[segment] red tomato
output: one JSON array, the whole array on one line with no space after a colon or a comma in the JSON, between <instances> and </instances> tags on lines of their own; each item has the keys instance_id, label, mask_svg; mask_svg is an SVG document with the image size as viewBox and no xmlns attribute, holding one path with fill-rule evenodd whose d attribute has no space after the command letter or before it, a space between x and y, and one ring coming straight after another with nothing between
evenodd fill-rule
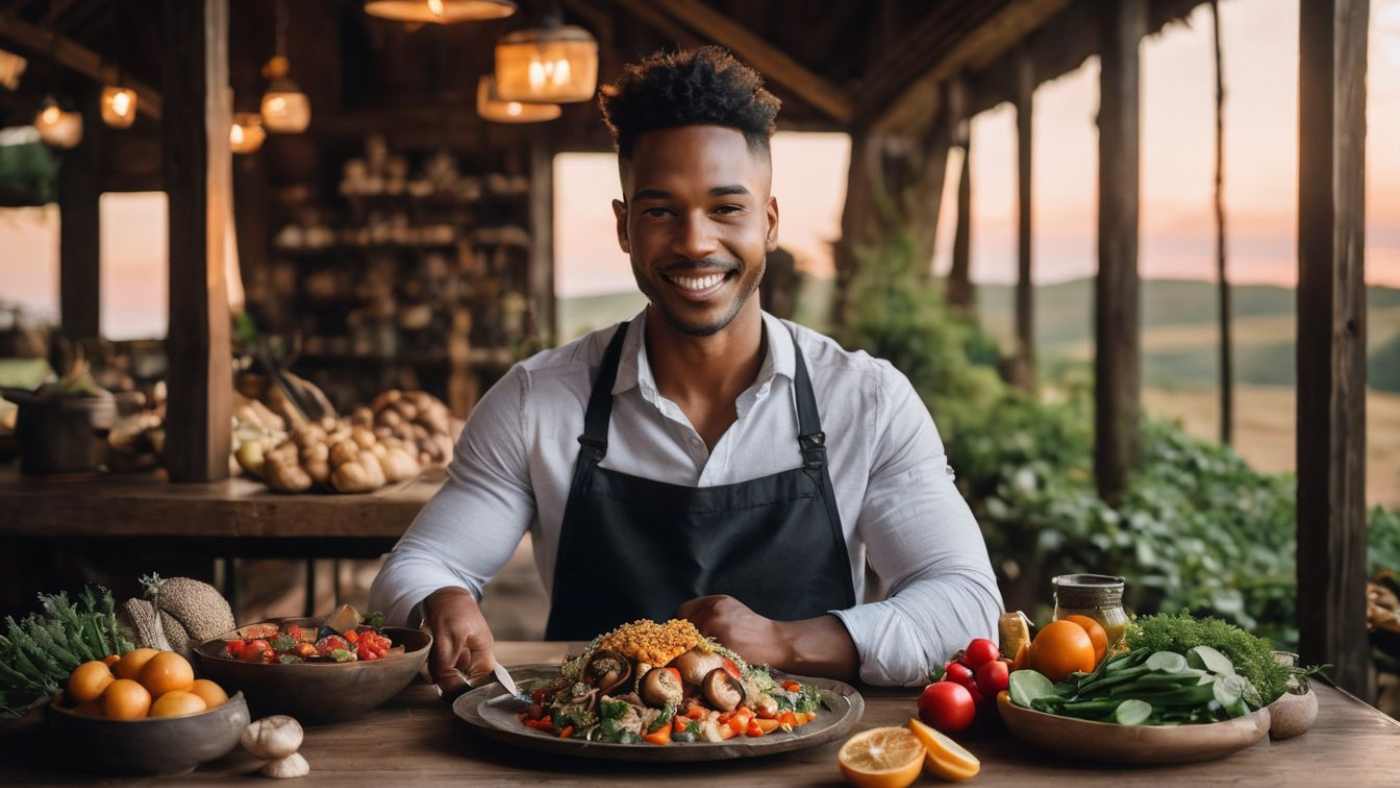
<instances>
[{"instance_id":1,"label":"red tomato","mask_svg":"<svg viewBox=\"0 0 1400 788\"><path fill-rule=\"evenodd\" d=\"M989 639L978 638L971 641L968 646L962 662L974 671L982 665L999 658L1000 653L995 643Z\"/></svg>"},{"instance_id":2,"label":"red tomato","mask_svg":"<svg viewBox=\"0 0 1400 788\"><path fill-rule=\"evenodd\" d=\"M735 663L731 660L727 658L723 658L723 667L728 674L734 678L742 680L743 676Z\"/></svg>"},{"instance_id":3,"label":"red tomato","mask_svg":"<svg viewBox=\"0 0 1400 788\"><path fill-rule=\"evenodd\" d=\"M982 694L988 697L995 697L997 693L1008 689L1009 683L1009 669L1007 663L1000 660L993 660L980 666L975 673L977 685Z\"/></svg>"},{"instance_id":4,"label":"red tomato","mask_svg":"<svg viewBox=\"0 0 1400 788\"><path fill-rule=\"evenodd\" d=\"M951 681L964 685L974 680L974 671L961 663L957 662L950 662L945 667L945 673L942 680Z\"/></svg>"},{"instance_id":5,"label":"red tomato","mask_svg":"<svg viewBox=\"0 0 1400 788\"><path fill-rule=\"evenodd\" d=\"M963 685L949 681L939 681L927 686L918 701L919 715L923 722L945 733L955 733L966 729L972 724L976 714L976 701L970 691Z\"/></svg>"}]
</instances>

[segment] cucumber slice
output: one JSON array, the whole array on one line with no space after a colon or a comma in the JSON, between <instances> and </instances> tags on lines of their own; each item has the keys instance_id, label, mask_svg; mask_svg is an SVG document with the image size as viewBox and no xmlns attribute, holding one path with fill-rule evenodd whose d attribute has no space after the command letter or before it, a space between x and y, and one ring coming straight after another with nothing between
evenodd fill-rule
<instances>
[{"instance_id":1,"label":"cucumber slice","mask_svg":"<svg viewBox=\"0 0 1400 788\"><path fill-rule=\"evenodd\" d=\"M1238 676L1230 675L1220 677L1215 681L1213 691L1214 699L1229 712L1233 707L1241 703L1244 690L1244 685Z\"/></svg>"},{"instance_id":2,"label":"cucumber slice","mask_svg":"<svg viewBox=\"0 0 1400 788\"><path fill-rule=\"evenodd\" d=\"M1149 656L1145 664L1150 670L1166 673L1180 673L1188 668L1188 662L1187 658L1178 653L1167 651L1158 651Z\"/></svg>"},{"instance_id":3,"label":"cucumber slice","mask_svg":"<svg viewBox=\"0 0 1400 788\"><path fill-rule=\"evenodd\" d=\"M1009 693L1012 701L1015 705L1025 708L1031 708L1034 701L1041 698L1057 697L1053 684L1042 674L1034 670L1027 670L1012 671L1009 678Z\"/></svg>"},{"instance_id":4,"label":"cucumber slice","mask_svg":"<svg viewBox=\"0 0 1400 788\"><path fill-rule=\"evenodd\" d=\"M1208 670L1218 675L1234 675L1236 671L1230 659L1217 650L1209 646L1201 645L1187 651L1187 659L1192 667Z\"/></svg>"},{"instance_id":5,"label":"cucumber slice","mask_svg":"<svg viewBox=\"0 0 1400 788\"><path fill-rule=\"evenodd\" d=\"M1141 725L1151 716L1153 709L1151 705L1145 701L1134 699L1130 699L1119 703L1114 712L1114 721L1121 725Z\"/></svg>"}]
</instances>

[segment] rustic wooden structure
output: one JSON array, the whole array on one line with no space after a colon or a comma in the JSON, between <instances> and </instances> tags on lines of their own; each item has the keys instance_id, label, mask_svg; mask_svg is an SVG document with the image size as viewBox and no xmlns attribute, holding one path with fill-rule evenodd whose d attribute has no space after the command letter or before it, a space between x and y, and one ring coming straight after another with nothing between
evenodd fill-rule
<instances>
[{"instance_id":1,"label":"rustic wooden structure","mask_svg":"<svg viewBox=\"0 0 1400 788\"><path fill-rule=\"evenodd\" d=\"M1365 500L1366 302L1364 274L1366 82L1369 3L1365 0L1321 0L1300 4L1298 251L1297 540L1298 611L1301 655L1307 662L1332 664L1338 682L1366 697L1371 679L1363 600L1367 568L1367 529Z\"/></svg>"},{"instance_id":2,"label":"rustic wooden structure","mask_svg":"<svg viewBox=\"0 0 1400 788\"><path fill-rule=\"evenodd\" d=\"M625 63L660 48L718 43L761 70L783 102L782 128L848 132L852 150L837 262L837 322L863 250L897 233L906 233L923 259L931 259L949 150L960 125L1004 101L1018 108L1018 380L1031 387L1034 380L1031 220L1032 109L1035 88L1098 56L1101 62L1099 269L1096 291L1096 468L1101 491L1111 499L1122 492L1135 463L1140 407L1137 250L1141 39L1190 13L1205 0L1012 0L811 4L733 0L560 0L569 21L589 28L600 42L600 78L613 79ZM1299 251L1299 607L1307 660L1337 664L1344 686L1364 691L1365 639L1361 616L1365 531L1361 492L1364 449L1363 157L1367 10L1366 0L1323 0L1301 4ZM80 191L163 188L204 201L179 209L192 226L172 231L172 331L192 331L171 375L179 380L180 418L179 478L214 478L219 404L208 398L223 373L204 355L219 353L219 301L211 289L196 294L196 281L217 288L211 241L222 231L211 205L219 179L227 179L227 156L209 136L228 105L215 101L217 84L233 83L235 107L249 109L262 86L256 66L271 53L272 0L243 0L224 33L230 52L222 65L208 36L223 7L214 0L198 0L191 11L167 2L161 23L116 9L117 4L0 0L0 43L63 64L69 88L101 76L104 64L119 63L142 96L142 119L128 132L104 134L97 177L73 182L63 209L80 217L92 200ZM527 130L486 124L468 103L476 76L489 70L491 43L509 28L533 21L529 13L505 22L416 29L367 19L356 2L301 0L293 4L289 40L295 74L316 108L308 134L271 138L254 164L240 162L234 179L242 261L256 267L271 225L256 209L288 179L316 181L318 150L342 148L377 130L401 144L469 148L528 142L531 199L540 205L530 230L542 239L548 232L549 161L553 152L609 150L609 141L592 104L569 105L557 122ZM540 314L549 314L551 265L543 244L532 251L532 297ZM75 318L96 325L95 296L88 307L76 295L93 274L79 265L64 303L92 313ZM30 113L38 96L0 94L0 112ZM175 165L184 156L197 166L162 176L162 161ZM181 63L187 74L162 76L162 64ZM162 48L161 30L186 33ZM63 252L79 260L91 258L81 247Z\"/></svg>"}]
</instances>

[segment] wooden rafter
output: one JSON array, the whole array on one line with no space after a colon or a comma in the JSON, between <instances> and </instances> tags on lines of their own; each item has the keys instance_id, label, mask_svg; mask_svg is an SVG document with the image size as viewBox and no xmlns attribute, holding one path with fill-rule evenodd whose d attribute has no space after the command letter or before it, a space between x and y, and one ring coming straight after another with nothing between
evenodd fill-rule
<instances>
[{"instance_id":1,"label":"wooden rafter","mask_svg":"<svg viewBox=\"0 0 1400 788\"><path fill-rule=\"evenodd\" d=\"M105 82L109 77L106 70L112 65L98 54L62 35L58 35L9 14L2 14L0 18L0 39L19 46L33 54L46 57L50 55L58 63L98 82ZM156 119L160 119L163 105L161 95L156 89L142 82L127 78L125 84L135 90L138 95L141 113Z\"/></svg>"},{"instance_id":2,"label":"wooden rafter","mask_svg":"<svg viewBox=\"0 0 1400 788\"><path fill-rule=\"evenodd\" d=\"M1067 6L1070 0L1010 0L1001 10L955 37L948 47L908 42L898 48L923 49L930 57L922 73L906 84L894 97L874 103L863 103L861 121L867 123L877 132L918 126L929 121L921 110L929 105L940 84L960 71L983 68L998 58L1028 34Z\"/></svg>"},{"instance_id":3,"label":"wooden rafter","mask_svg":"<svg viewBox=\"0 0 1400 788\"><path fill-rule=\"evenodd\" d=\"M855 116L855 102L847 92L799 63L788 55L765 41L758 35L708 6L694 0L623 0L622 4L631 7L648 2L712 42L726 47L773 82L815 107L839 123L849 124Z\"/></svg>"},{"instance_id":4,"label":"wooden rafter","mask_svg":"<svg viewBox=\"0 0 1400 788\"><path fill-rule=\"evenodd\" d=\"M613 1L645 24L683 47L690 48L704 44L704 40L694 34L657 9L651 0L615 0Z\"/></svg>"}]
</instances>

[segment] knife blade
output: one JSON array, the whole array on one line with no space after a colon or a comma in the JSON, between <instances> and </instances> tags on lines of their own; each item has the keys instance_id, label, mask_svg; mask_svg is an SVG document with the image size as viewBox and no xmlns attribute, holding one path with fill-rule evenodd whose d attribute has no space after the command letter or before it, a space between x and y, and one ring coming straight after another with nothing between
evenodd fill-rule
<instances>
[{"instance_id":1,"label":"knife blade","mask_svg":"<svg viewBox=\"0 0 1400 788\"><path fill-rule=\"evenodd\" d=\"M513 696L519 698L521 694L511 676L504 666L499 663L495 663L492 671L497 681Z\"/></svg>"}]
</instances>

